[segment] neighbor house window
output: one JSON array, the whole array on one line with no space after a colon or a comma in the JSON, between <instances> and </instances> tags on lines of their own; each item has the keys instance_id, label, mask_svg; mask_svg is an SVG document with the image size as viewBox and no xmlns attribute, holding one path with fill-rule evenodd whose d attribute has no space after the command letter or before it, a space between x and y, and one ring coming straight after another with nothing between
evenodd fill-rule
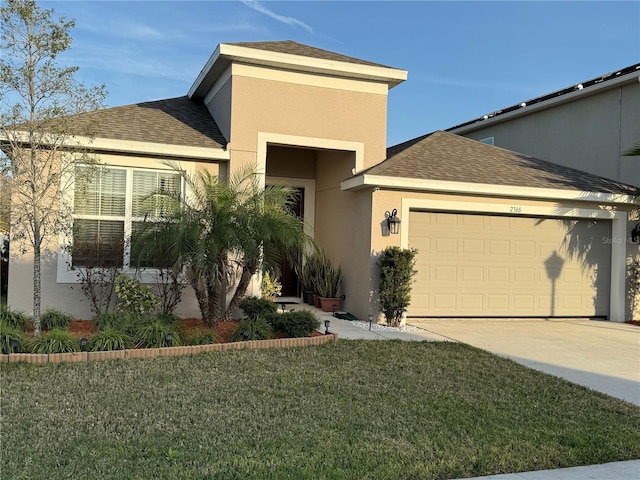
<instances>
[{"instance_id":1,"label":"neighbor house window","mask_svg":"<svg viewBox=\"0 0 640 480\"><path fill-rule=\"evenodd\" d=\"M140 229L147 222L160 221L163 211L163 193L181 194L181 176L174 172L115 167L102 167L91 169L87 167L79 167L76 171L76 187L74 192L73 213L73 237L71 253L71 262L73 267L97 267L120 266L127 268L136 266L132 260L138 253L131 248L131 233ZM139 266L149 267L160 266L152 258L148 258Z\"/></svg>"},{"instance_id":2,"label":"neighbor house window","mask_svg":"<svg viewBox=\"0 0 640 480\"><path fill-rule=\"evenodd\" d=\"M494 137L492 136L490 137L489 137L479 140L482 143L493 146L494 144Z\"/></svg>"}]
</instances>

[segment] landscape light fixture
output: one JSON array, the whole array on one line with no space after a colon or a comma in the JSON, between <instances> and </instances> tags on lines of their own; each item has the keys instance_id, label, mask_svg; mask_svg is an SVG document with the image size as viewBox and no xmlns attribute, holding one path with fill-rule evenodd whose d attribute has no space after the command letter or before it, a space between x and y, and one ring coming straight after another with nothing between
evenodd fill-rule
<instances>
[{"instance_id":1,"label":"landscape light fixture","mask_svg":"<svg viewBox=\"0 0 640 480\"><path fill-rule=\"evenodd\" d=\"M166 346L171 346L172 344L172 335L171 333L167 333L165 337L165 343L168 345Z\"/></svg>"},{"instance_id":2,"label":"landscape light fixture","mask_svg":"<svg viewBox=\"0 0 640 480\"><path fill-rule=\"evenodd\" d=\"M374 315L370 314L368 316L369 327L369 331L371 331L372 328L373 316Z\"/></svg>"},{"instance_id":3,"label":"landscape light fixture","mask_svg":"<svg viewBox=\"0 0 640 480\"><path fill-rule=\"evenodd\" d=\"M391 212L387 211L385 213L385 217L387 221L388 230L392 234L399 234L399 228L401 221L397 216L397 209L394 208Z\"/></svg>"},{"instance_id":4,"label":"landscape light fixture","mask_svg":"<svg viewBox=\"0 0 640 480\"><path fill-rule=\"evenodd\" d=\"M328 319L324 321L325 331L325 335L329 334L330 319L329 321Z\"/></svg>"},{"instance_id":5,"label":"landscape light fixture","mask_svg":"<svg viewBox=\"0 0 640 480\"><path fill-rule=\"evenodd\" d=\"M15 353L19 353L19 349L20 343L18 339L14 338L10 340L12 341L11 342L12 352Z\"/></svg>"},{"instance_id":6,"label":"landscape light fixture","mask_svg":"<svg viewBox=\"0 0 640 480\"><path fill-rule=\"evenodd\" d=\"M80 339L80 348L82 352L86 351L88 342L88 338L84 337Z\"/></svg>"}]
</instances>

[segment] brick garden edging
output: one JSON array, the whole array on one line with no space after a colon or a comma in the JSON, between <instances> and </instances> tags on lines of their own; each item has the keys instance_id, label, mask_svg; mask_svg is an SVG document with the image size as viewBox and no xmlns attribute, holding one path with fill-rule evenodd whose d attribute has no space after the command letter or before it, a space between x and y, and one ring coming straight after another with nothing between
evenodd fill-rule
<instances>
[{"instance_id":1,"label":"brick garden edging","mask_svg":"<svg viewBox=\"0 0 640 480\"><path fill-rule=\"evenodd\" d=\"M275 339L189 346L184 346L106 351L94 352L82 352L51 354L38 354L22 353L0 354L0 363L24 362L34 364L58 363L63 362L83 362L118 359L167 357L191 355L206 352L212 352L229 350L271 348L283 348L319 345L338 340L338 335L330 334L312 337Z\"/></svg>"}]
</instances>

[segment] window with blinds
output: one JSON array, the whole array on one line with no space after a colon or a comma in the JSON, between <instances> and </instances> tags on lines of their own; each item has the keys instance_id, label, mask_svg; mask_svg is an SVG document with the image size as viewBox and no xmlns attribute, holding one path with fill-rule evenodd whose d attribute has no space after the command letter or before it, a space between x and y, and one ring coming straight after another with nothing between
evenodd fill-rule
<instances>
[{"instance_id":1,"label":"window with blinds","mask_svg":"<svg viewBox=\"0 0 640 480\"><path fill-rule=\"evenodd\" d=\"M144 222L160 221L166 208L166 194L180 195L182 182L180 174L173 172L115 167L102 167L90 170L86 167L79 167L76 172L76 186L74 191L73 238L71 253L73 267L141 266L146 267L163 267L162 258L153 258L148 255L140 263L141 251L140 245L132 246L129 236L142 228ZM146 247L145 251L155 251Z\"/></svg>"}]
</instances>

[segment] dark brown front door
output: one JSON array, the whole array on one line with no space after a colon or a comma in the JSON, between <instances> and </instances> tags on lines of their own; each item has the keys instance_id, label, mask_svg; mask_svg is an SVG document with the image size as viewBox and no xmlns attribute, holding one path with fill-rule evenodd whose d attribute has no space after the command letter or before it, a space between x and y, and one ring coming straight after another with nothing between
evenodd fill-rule
<instances>
[{"instance_id":1,"label":"dark brown front door","mask_svg":"<svg viewBox=\"0 0 640 480\"><path fill-rule=\"evenodd\" d=\"M282 285L282 291L281 296L288 297L296 297L300 296L298 277L291 262L284 260L280 266L281 272L280 281ZM296 201L291 205L290 209L298 218L303 219L304 217L304 211L303 207L304 203L304 188L298 187L292 187L295 193Z\"/></svg>"}]
</instances>

